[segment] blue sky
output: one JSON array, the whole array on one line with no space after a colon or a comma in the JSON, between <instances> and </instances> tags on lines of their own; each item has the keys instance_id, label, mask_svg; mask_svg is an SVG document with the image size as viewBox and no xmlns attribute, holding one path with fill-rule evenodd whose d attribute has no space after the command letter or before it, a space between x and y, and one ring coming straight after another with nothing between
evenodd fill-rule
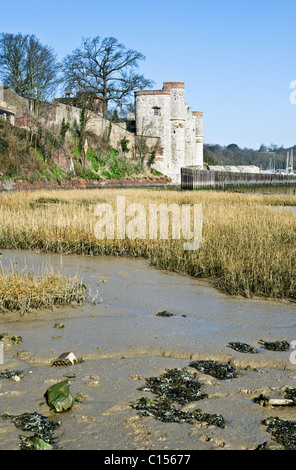
<instances>
[{"instance_id":1,"label":"blue sky","mask_svg":"<svg viewBox=\"0 0 296 470\"><path fill-rule=\"evenodd\" d=\"M53 0L46 2L39 0L15 0L11 2L0 0L0 32L35 34L43 44L52 46L60 59L80 45L82 37L113 36L126 46L142 52L146 57L145 62L140 62L140 70L148 78L154 80L156 89L162 88L163 81L185 81L186 101L195 111L204 111L204 142L225 145L236 143L241 147L258 148L263 143L268 145L272 143L288 147L296 144L296 104L290 103L290 83L296 79L296 55L295 46L296 0L201 0L151 0L147 1L97 0Z\"/></svg>"}]
</instances>

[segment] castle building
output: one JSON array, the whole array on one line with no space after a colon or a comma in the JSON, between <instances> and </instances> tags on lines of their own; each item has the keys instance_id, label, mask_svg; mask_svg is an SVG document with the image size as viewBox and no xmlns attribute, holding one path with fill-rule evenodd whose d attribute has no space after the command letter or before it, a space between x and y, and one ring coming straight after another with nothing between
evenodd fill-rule
<instances>
[{"instance_id":1,"label":"castle building","mask_svg":"<svg viewBox=\"0 0 296 470\"><path fill-rule=\"evenodd\" d=\"M78 93L74 99L68 96L54 100L54 103L41 102L39 120L45 124L59 129L63 121L72 125L80 121L81 110L85 104L92 111L91 118L87 124L87 129L96 135L108 140L110 145L115 148L119 148L121 140L126 139L129 143L129 151L125 156L129 158L139 158L140 162L150 160L152 168L169 177L176 184L181 184L181 168L192 167L203 168L203 112L194 112L185 102L185 89L184 82L164 82L162 90L144 90L135 92L135 115L130 115L125 122L113 122L111 127L109 120L102 118L102 101L99 96L92 93ZM4 89L2 100L0 100L0 115L10 120L18 127L37 130L38 125L32 110L32 104L30 100L18 95L10 89ZM153 164L149 158L153 152L155 154Z\"/></svg>"},{"instance_id":2,"label":"castle building","mask_svg":"<svg viewBox=\"0 0 296 470\"><path fill-rule=\"evenodd\" d=\"M135 92L135 110L136 132L137 136L157 137L160 139L161 155L157 154L153 168L169 176L175 184L180 182L181 168L191 166L203 166L203 112L193 112L191 108L185 103L185 89L184 82L176 82L163 82L163 90L145 90Z\"/></svg>"}]
</instances>

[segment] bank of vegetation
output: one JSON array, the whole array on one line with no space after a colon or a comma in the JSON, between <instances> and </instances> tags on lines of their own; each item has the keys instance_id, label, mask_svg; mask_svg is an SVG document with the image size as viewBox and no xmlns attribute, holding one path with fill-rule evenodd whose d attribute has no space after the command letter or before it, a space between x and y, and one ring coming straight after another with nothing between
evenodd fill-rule
<instances>
[{"instance_id":1,"label":"bank of vegetation","mask_svg":"<svg viewBox=\"0 0 296 470\"><path fill-rule=\"evenodd\" d=\"M30 311L40 309L50 309L57 307L84 303L86 288L78 279L65 276L57 273L44 271L40 273L26 272L19 272L14 269L4 270L3 268L0 273L0 311L4 313L12 311L18 312L22 315Z\"/></svg>"},{"instance_id":2,"label":"bank of vegetation","mask_svg":"<svg viewBox=\"0 0 296 470\"><path fill-rule=\"evenodd\" d=\"M83 179L90 180L119 180L156 179L165 178L162 174L138 161L126 157L126 149L129 142L124 139L118 142L118 148L111 148L108 140L81 129L80 123L76 123L71 127L64 122L57 128L48 128L40 124L38 128L30 130L14 127L8 122L0 119L0 178L7 180L11 179L31 181L48 181L53 180L59 183L63 180ZM65 160L72 163L72 171L65 171L57 162L60 155ZM84 157L83 144L86 138L90 144Z\"/></svg>"},{"instance_id":3,"label":"bank of vegetation","mask_svg":"<svg viewBox=\"0 0 296 470\"><path fill-rule=\"evenodd\" d=\"M267 146L263 144L258 149L246 148L242 148L235 144L230 144L226 146L222 146L218 144L204 144L204 161L210 165L230 165L234 166L241 165L254 165L264 170L280 169L285 170L287 162L287 153L293 151L296 156L296 146L288 148L274 144Z\"/></svg>"},{"instance_id":4,"label":"bank of vegetation","mask_svg":"<svg viewBox=\"0 0 296 470\"><path fill-rule=\"evenodd\" d=\"M102 190L88 191L83 190L59 191L46 191L6 194L1 194L0 235L0 247L8 249L27 249L45 252L55 252L80 254L142 257L158 268L188 274L194 277L211 279L215 286L232 295L255 296L296 301L296 216L288 206L294 204L292 196L275 195L264 197L253 194L241 194L203 191L193 192L168 190L164 191L137 189L127 189L118 191ZM95 226L98 221L95 210L98 204L111 204L114 210L116 224L117 195L126 195L126 207L133 203L142 204L146 209L148 218L149 204L164 203L168 208L171 203L184 204L202 204L202 226L203 242L200 250L184 251L183 246L184 240L173 240L169 229L169 240L150 240L148 232L146 239L117 239L115 230L115 238L99 240L95 235ZM285 210L277 210L275 206L287 206Z\"/></svg>"}]
</instances>

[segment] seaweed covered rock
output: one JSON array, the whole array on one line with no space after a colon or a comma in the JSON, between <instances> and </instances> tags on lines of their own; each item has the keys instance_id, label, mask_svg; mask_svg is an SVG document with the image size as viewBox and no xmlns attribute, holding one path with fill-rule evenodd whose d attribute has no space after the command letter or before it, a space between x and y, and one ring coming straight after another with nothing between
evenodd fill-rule
<instances>
[{"instance_id":1,"label":"seaweed covered rock","mask_svg":"<svg viewBox=\"0 0 296 470\"><path fill-rule=\"evenodd\" d=\"M296 389L288 389L288 387L285 391L285 398L291 400L294 406L296 405Z\"/></svg>"},{"instance_id":2,"label":"seaweed covered rock","mask_svg":"<svg viewBox=\"0 0 296 470\"><path fill-rule=\"evenodd\" d=\"M229 342L227 346L239 352L244 353L248 353L253 354L258 353L258 350L252 346L249 345L249 344L238 342Z\"/></svg>"},{"instance_id":3,"label":"seaweed covered rock","mask_svg":"<svg viewBox=\"0 0 296 470\"><path fill-rule=\"evenodd\" d=\"M193 419L192 414L181 410L176 408L169 400L165 399L152 399L143 397L135 402L130 403L133 408L139 411L139 416L150 416L160 421L165 422L188 423L192 423Z\"/></svg>"},{"instance_id":4,"label":"seaweed covered rock","mask_svg":"<svg viewBox=\"0 0 296 470\"><path fill-rule=\"evenodd\" d=\"M0 371L0 379L13 379L16 381L18 381L24 377L23 372L16 370L10 370L6 369L2 371Z\"/></svg>"},{"instance_id":5,"label":"seaweed covered rock","mask_svg":"<svg viewBox=\"0 0 296 470\"><path fill-rule=\"evenodd\" d=\"M189 366L192 367L205 374L208 374L218 379L222 380L231 379L237 377L237 373L236 369L227 363L220 363L213 360L203 360L199 361L190 362Z\"/></svg>"},{"instance_id":6,"label":"seaweed covered rock","mask_svg":"<svg viewBox=\"0 0 296 470\"><path fill-rule=\"evenodd\" d=\"M21 445L20 445L22 450L54 450L54 446L41 438L37 435L35 435L30 437L24 436L20 436L21 441Z\"/></svg>"},{"instance_id":7,"label":"seaweed covered rock","mask_svg":"<svg viewBox=\"0 0 296 470\"><path fill-rule=\"evenodd\" d=\"M172 313L167 311L161 311L157 313L156 316L161 317L171 317L176 315Z\"/></svg>"},{"instance_id":8,"label":"seaweed covered rock","mask_svg":"<svg viewBox=\"0 0 296 470\"><path fill-rule=\"evenodd\" d=\"M195 374L193 374L185 369L167 369L166 372L158 377L151 377L146 379L146 385L139 390L150 391L161 398L176 402L180 404L184 404L205 398L206 396L201 389L201 385L198 381Z\"/></svg>"},{"instance_id":9,"label":"seaweed covered rock","mask_svg":"<svg viewBox=\"0 0 296 470\"><path fill-rule=\"evenodd\" d=\"M207 396L201 389L201 384L199 383L195 374L185 369L174 369L167 369L166 372L158 377L151 377L147 379L145 386L139 388L139 390L151 392L157 396L154 399L145 397L140 398L136 401L130 403L133 408L137 410L140 416L151 416L158 420L165 422L189 423L192 424L195 420L222 427L226 426L222 415L213 415L202 413L199 408L191 412L180 409L175 406L175 403L182 405L206 398Z\"/></svg>"},{"instance_id":10,"label":"seaweed covered rock","mask_svg":"<svg viewBox=\"0 0 296 470\"><path fill-rule=\"evenodd\" d=\"M11 347L22 342L22 337L17 335L12 334L8 332L9 333L1 333L0 336L0 342L2 343L4 351L6 351Z\"/></svg>"},{"instance_id":11,"label":"seaweed covered rock","mask_svg":"<svg viewBox=\"0 0 296 470\"><path fill-rule=\"evenodd\" d=\"M74 400L69 390L70 382L67 380L55 384L46 391L45 396L48 406L56 412L61 413L68 411L73 407Z\"/></svg>"},{"instance_id":12,"label":"seaweed covered rock","mask_svg":"<svg viewBox=\"0 0 296 470\"><path fill-rule=\"evenodd\" d=\"M285 450L296 450L296 421L286 421L282 420L277 417L271 417L262 421L262 425L263 424L267 426L267 432L271 433L274 438L280 445L284 446Z\"/></svg>"},{"instance_id":13,"label":"seaweed covered rock","mask_svg":"<svg viewBox=\"0 0 296 470\"><path fill-rule=\"evenodd\" d=\"M289 349L290 348L290 344L289 342L285 340L281 341L266 341L260 340L259 342L265 349L275 351L285 351Z\"/></svg>"},{"instance_id":14,"label":"seaweed covered rock","mask_svg":"<svg viewBox=\"0 0 296 470\"><path fill-rule=\"evenodd\" d=\"M195 410L192 414L194 418L195 419L200 422L205 422L210 425L214 425L221 428L225 428L225 421L222 415L218 414L214 414L204 413L199 410Z\"/></svg>"},{"instance_id":15,"label":"seaweed covered rock","mask_svg":"<svg viewBox=\"0 0 296 470\"><path fill-rule=\"evenodd\" d=\"M25 413L18 415L13 415L3 414L1 418L12 421L18 430L36 433L32 436L28 437L24 436L20 436L21 442L20 446L22 450L51 450L55 449L55 439L52 432L60 425L60 422L54 422L36 412L33 413Z\"/></svg>"}]
</instances>

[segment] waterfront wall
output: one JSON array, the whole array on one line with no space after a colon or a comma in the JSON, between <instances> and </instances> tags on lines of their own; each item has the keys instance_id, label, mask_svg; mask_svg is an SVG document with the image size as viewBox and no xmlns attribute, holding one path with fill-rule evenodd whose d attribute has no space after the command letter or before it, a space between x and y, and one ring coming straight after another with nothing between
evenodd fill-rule
<instances>
[{"instance_id":1,"label":"waterfront wall","mask_svg":"<svg viewBox=\"0 0 296 470\"><path fill-rule=\"evenodd\" d=\"M202 170L191 168L181 168L181 188L190 190L210 187L219 188L224 188L228 186L255 185L292 184L296 184L296 175L267 174L263 173L239 173L219 171Z\"/></svg>"},{"instance_id":2,"label":"waterfront wall","mask_svg":"<svg viewBox=\"0 0 296 470\"><path fill-rule=\"evenodd\" d=\"M124 180L91 180L79 179L63 180L59 182L55 180L46 180L32 181L32 182L24 180L0 180L0 192L25 191L31 191L45 189L43 190L70 189L96 189L105 188L144 187L161 187L170 185L171 181L167 179L146 179L131 180L128 179Z\"/></svg>"}]
</instances>

